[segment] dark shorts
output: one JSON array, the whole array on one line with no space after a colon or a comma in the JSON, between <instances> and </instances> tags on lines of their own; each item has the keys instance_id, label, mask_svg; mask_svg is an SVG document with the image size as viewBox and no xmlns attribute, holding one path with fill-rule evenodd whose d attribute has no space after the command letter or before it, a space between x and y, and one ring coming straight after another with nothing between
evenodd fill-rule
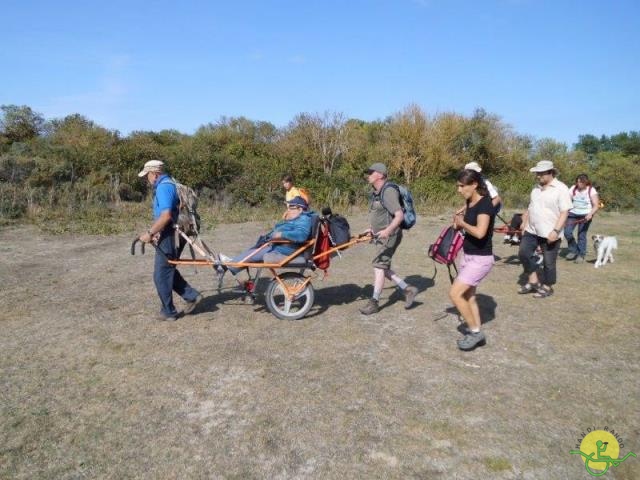
<instances>
[{"instance_id":1,"label":"dark shorts","mask_svg":"<svg viewBox=\"0 0 640 480\"><path fill-rule=\"evenodd\" d=\"M401 231L399 231L382 243L377 245L377 252L375 257L372 262L374 268L379 268L385 270L390 269L392 257L402 240L402 235Z\"/></svg>"}]
</instances>

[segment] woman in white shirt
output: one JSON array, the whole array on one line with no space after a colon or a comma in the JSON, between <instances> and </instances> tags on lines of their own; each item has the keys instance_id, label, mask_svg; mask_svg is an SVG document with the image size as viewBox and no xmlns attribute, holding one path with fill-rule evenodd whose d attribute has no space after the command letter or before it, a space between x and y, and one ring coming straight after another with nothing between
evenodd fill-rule
<instances>
[{"instance_id":1,"label":"woman in white shirt","mask_svg":"<svg viewBox=\"0 0 640 480\"><path fill-rule=\"evenodd\" d=\"M568 243L569 252L566 257L567 260L574 260L576 264L584 262L587 246L587 232L594 214L599 210L599 198L598 193L591 183L586 174L581 174L576 177L575 183L570 189L573 204L573 208L570 209L569 214L564 230L564 235ZM573 232L576 227L578 228L577 241L574 239Z\"/></svg>"}]
</instances>

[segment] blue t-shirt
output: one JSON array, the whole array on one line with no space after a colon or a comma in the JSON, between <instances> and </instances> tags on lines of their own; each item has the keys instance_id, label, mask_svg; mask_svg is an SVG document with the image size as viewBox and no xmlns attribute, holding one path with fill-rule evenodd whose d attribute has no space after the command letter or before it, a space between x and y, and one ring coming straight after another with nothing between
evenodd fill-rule
<instances>
[{"instance_id":1,"label":"blue t-shirt","mask_svg":"<svg viewBox=\"0 0 640 480\"><path fill-rule=\"evenodd\" d=\"M178 217L179 207L180 202L175 183L166 173L157 179L154 185L153 216L154 220L157 220L163 211L171 210L172 221L175 223Z\"/></svg>"}]
</instances>

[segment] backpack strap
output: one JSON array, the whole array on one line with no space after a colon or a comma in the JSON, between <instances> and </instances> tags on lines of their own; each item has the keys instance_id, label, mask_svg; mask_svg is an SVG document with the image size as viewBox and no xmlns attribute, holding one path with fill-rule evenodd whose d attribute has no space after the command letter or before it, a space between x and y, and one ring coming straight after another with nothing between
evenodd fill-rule
<instances>
[{"instance_id":1,"label":"backpack strap","mask_svg":"<svg viewBox=\"0 0 640 480\"><path fill-rule=\"evenodd\" d=\"M155 185L153 191L154 195L153 199L154 205L154 209L157 201L156 196L156 190L158 186L169 183L173 185L176 189L176 194L179 199L179 195L177 189L177 182L171 177L167 175L167 176L161 179L162 180ZM173 218L172 218L171 223L171 227L176 224L173 222ZM178 205L178 213L179 215L180 205Z\"/></svg>"},{"instance_id":2,"label":"backpack strap","mask_svg":"<svg viewBox=\"0 0 640 480\"><path fill-rule=\"evenodd\" d=\"M379 198L380 202L383 207L388 213L390 217L389 224L393 220L395 212L391 212L386 206L383 199L384 197L384 193L387 188L391 188L395 189L398 194L400 206L404 208L402 196L399 187L395 184L388 181L383 184L379 194L377 194ZM377 196L374 193L374 197Z\"/></svg>"},{"instance_id":3,"label":"backpack strap","mask_svg":"<svg viewBox=\"0 0 640 480\"><path fill-rule=\"evenodd\" d=\"M592 208L593 207L593 203L591 198L592 192L592 185L589 185L588 188L587 195ZM577 191L576 185L575 184L570 188L571 194L572 198L573 197L576 195Z\"/></svg>"},{"instance_id":4,"label":"backpack strap","mask_svg":"<svg viewBox=\"0 0 640 480\"><path fill-rule=\"evenodd\" d=\"M457 267L454 260L451 264L447 264L449 279L450 279L450 283L453 284L455 278L452 274L451 269L451 267L453 267L457 278L458 272Z\"/></svg>"}]
</instances>

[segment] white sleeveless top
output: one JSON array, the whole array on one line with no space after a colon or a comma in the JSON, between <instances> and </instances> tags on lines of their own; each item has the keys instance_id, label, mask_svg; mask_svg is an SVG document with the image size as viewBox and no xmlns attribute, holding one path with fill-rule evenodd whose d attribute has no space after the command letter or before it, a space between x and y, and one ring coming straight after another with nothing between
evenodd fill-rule
<instances>
[{"instance_id":1,"label":"white sleeveless top","mask_svg":"<svg viewBox=\"0 0 640 480\"><path fill-rule=\"evenodd\" d=\"M580 215L586 215L590 213L592 209L592 202L590 196L598 192L591 186L586 188L582 191L577 190L575 185L570 188L570 193L572 197L573 204L573 208L569 209L571 214Z\"/></svg>"}]
</instances>

